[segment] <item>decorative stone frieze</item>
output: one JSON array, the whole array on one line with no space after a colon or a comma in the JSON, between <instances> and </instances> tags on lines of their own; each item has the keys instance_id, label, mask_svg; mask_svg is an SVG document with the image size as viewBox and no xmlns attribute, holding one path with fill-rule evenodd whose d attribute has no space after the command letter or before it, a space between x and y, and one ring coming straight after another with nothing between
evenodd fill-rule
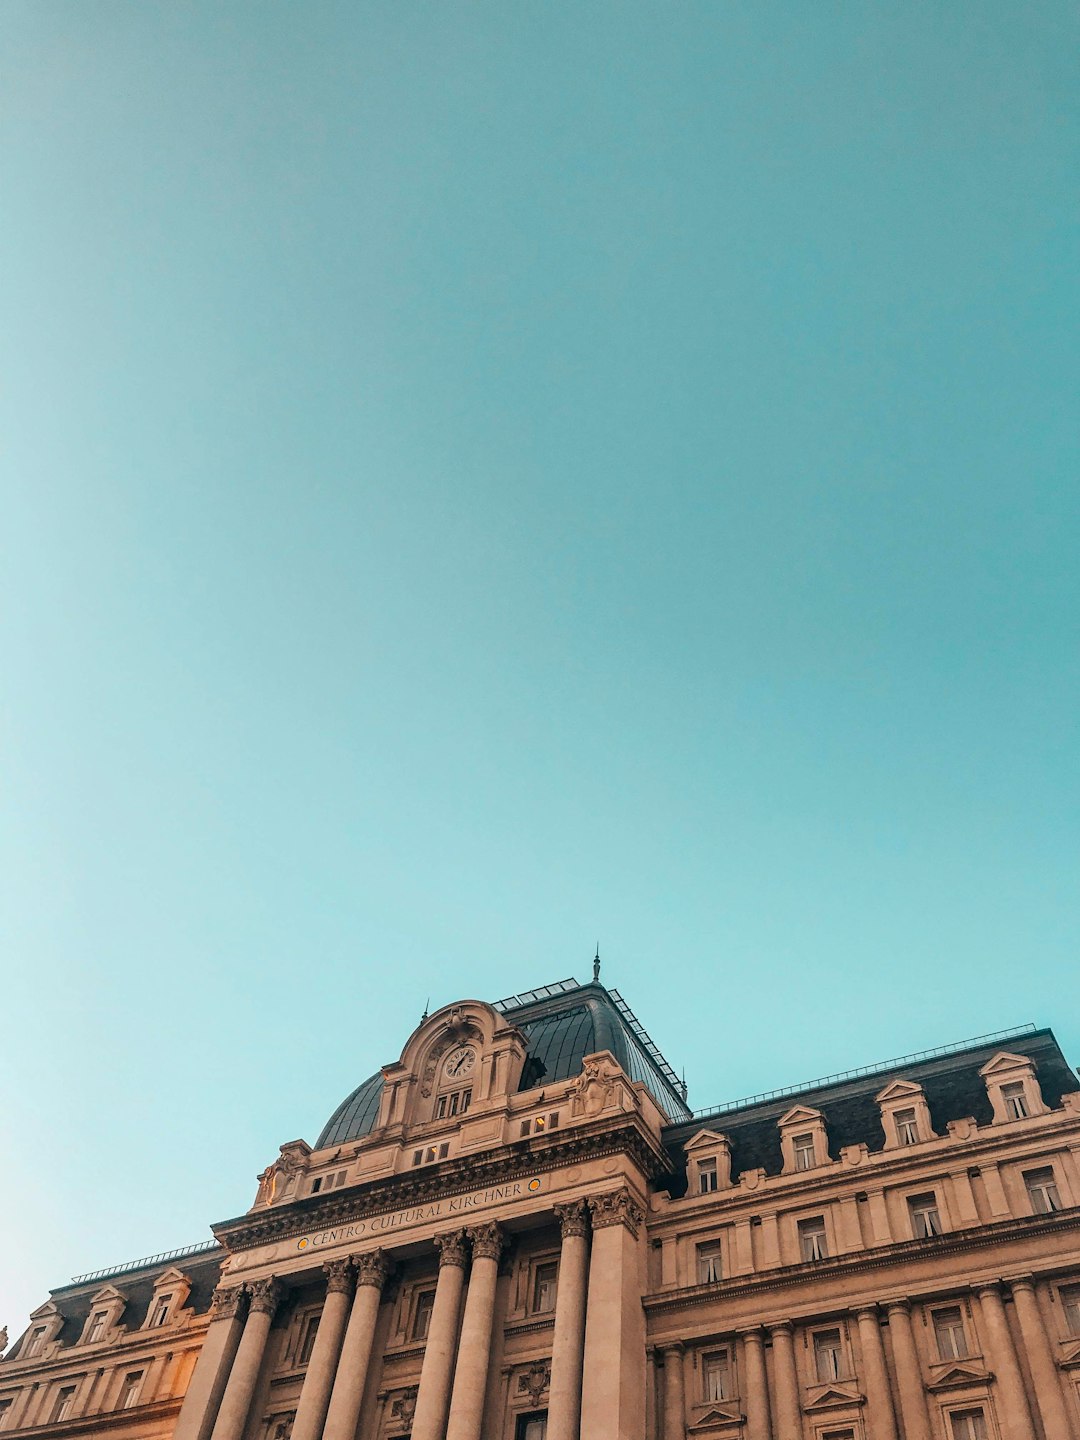
<instances>
[{"instance_id":1,"label":"decorative stone frieze","mask_svg":"<svg viewBox=\"0 0 1080 1440\"><path fill-rule=\"evenodd\" d=\"M588 1202L594 1230L615 1225L623 1225L637 1238L638 1228L645 1220L645 1210L634 1198L626 1187L617 1191L589 1197Z\"/></svg>"},{"instance_id":2,"label":"decorative stone frieze","mask_svg":"<svg viewBox=\"0 0 1080 1440\"><path fill-rule=\"evenodd\" d=\"M393 1271L393 1263L382 1249L375 1250L352 1257L355 1272L356 1286L368 1285L381 1289Z\"/></svg>"},{"instance_id":3,"label":"decorative stone frieze","mask_svg":"<svg viewBox=\"0 0 1080 1440\"><path fill-rule=\"evenodd\" d=\"M533 1406L539 1406L543 1393L549 1388L551 1375L550 1365L541 1361L537 1361L526 1371L518 1376L517 1391L519 1395L528 1395L530 1402Z\"/></svg>"},{"instance_id":4,"label":"decorative stone frieze","mask_svg":"<svg viewBox=\"0 0 1080 1440\"><path fill-rule=\"evenodd\" d=\"M284 1288L276 1276L253 1282L250 1288L250 1310L254 1313L264 1313L273 1318L284 1295Z\"/></svg>"},{"instance_id":5,"label":"decorative stone frieze","mask_svg":"<svg viewBox=\"0 0 1080 1440\"><path fill-rule=\"evenodd\" d=\"M439 1266L452 1265L464 1269L467 1263L468 1255L465 1240L465 1232L461 1229L432 1238L439 1253Z\"/></svg>"},{"instance_id":6,"label":"decorative stone frieze","mask_svg":"<svg viewBox=\"0 0 1080 1440\"><path fill-rule=\"evenodd\" d=\"M323 1269L327 1277L327 1293L351 1293L353 1288L353 1268L350 1259L328 1261L324 1263Z\"/></svg>"},{"instance_id":7,"label":"decorative stone frieze","mask_svg":"<svg viewBox=\"0 0 1080 1440\"><path fill-rule=\"evenodd\" d=\"M472 1244L473 1259L484 1258L499 1259L504 1245L503 1232L497 1223L489 1222L468 1229L468 1237Z\"/></svg>"},{"instance_id":8,"label":"decorative stone frieze","mask_svg":"<svg viewBox=\"0 0 1080 1440\"><path fill-rule=\"evenodd\" d=\"M213 1292L210 1309L211 1320L235 1318L246 1305L247 1293L242 1285L228 1286L219 1285Z\"/></svg>"},{"instance_id":9,"label":"decorative stone frieze","mask_svg":"<svg viewBox=\"0 0 1080 1440\"><path fill-rule=\"evenodd\" d=\"M587 1237L589 1229L589 1210L585 1199L579 1199L562 1204L557 1204L553 1207L555 1214L559 1221L562 1237L571 1236Z\"/></svg>"}]
</instances>

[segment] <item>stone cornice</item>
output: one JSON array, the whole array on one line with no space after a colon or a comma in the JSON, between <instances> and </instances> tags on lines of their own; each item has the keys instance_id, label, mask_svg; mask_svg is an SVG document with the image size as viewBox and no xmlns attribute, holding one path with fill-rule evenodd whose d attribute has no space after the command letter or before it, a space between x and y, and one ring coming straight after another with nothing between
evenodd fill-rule
<instances>
[{"instance_id":1,"label":"stone cornice","mask_svg":"<svg viewBox=\"0 0 1080 1440\"><path fill-rule=\"evenodd\" d=\"M649 1180L670 1170L670 1160L647 1133L635 1115L624 1113L615 1129L608 1120L601 1126L564 1131L558 1139L538 1150L520 1150L504 1146L481 1155L458 1158L366 1184L309 1197L218 1223L212 1228L216 1238L228 1252L240 1251L294 1236L314 1228L328 1228L354 1220L468 1192L524 1176L541 1174L596 1158L624 1153Z\"/></svg>"},{"instance_id":2,"label":"stone cornice","mask_svg":"<svg viewBox=\"0 0 1080 1440\"><path fill-rule=\"evenodd\" d=\"M1080 1206L1047 1215L1030 1216L946 1233L936 1239L931 1247L924 1239L901 1242L826 1258L728 1278L713 1283L654 1293L643 1298L647 1313L659 1315L671 1310L707 1304L749 1294L785 1290L811 1280L830 1276L885 1269L896 1263L926 1256L957 1253L998 1245L1008 1240L1080 1228ZM945 1278L926 1291L927 1295L958 1288Z\"/></svg>"},{"instance_id":3,"label":"stone cornice","mask_svg":"<svg viewBox=\"0 0 1080 1440\"><path fill-rule=\"evenodd\" d=\"M64 1437L131 1429L135 1440L146 1431L140 1428L178 1415L184 1397L176 1396L123 1410L111 1410L89 1415L82 1415L63 1421L53 1421L28 1427L19 1427L4 1431L5 1440L34 1440L38 1437L46 1437L50 1440L60 1440Z\"/></svg>"}]
</instances>

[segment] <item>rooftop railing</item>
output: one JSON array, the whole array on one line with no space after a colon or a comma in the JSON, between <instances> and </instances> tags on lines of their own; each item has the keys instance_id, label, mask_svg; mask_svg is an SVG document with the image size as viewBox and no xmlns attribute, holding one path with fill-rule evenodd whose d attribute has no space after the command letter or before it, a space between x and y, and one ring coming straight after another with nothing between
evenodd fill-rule
<instances>
[{"instance_id":1,"label":"rooftop railing","mask_svg":"<svg viewBox=\"0 0 1080 1440\"><path fill-rule=\"evenodd\" d=\"M754 1105L889 1071L896 1068L958 1053L1035 1033L1038 1028L1033 1022L1022 1026L982 1035L971 1039L940 1046L888 1060L848 1070L803 1083L759 1093L715 1106L692 1111L694 1120L705 1119Z\"/></svg>"},{"instance_id":2,"label":"rooftop railing","mask_svg":"<svg viewBox=\"0 0 1080 1440\"><path fill-rule=\"evenodd\" d=\"M153 1266L164 1262L209 1252L221 1248L217 1240L208 1240L197 1244L176 1249L75 1276L72 1280L71 1284L80 1284L110 1277Z\"/></svg>"},{"instance_id":3,"label":"rooftop railing","mask_svg":"<svg viewBox=\"0 0 1080 1440\"><path fill-rule=\"evenodd\" d=\"M570 978L494 1002L493 1008L501 1012L522 1007L561 994L570 992L582 987L575 979Z\"/></svg>"}]
</instances>

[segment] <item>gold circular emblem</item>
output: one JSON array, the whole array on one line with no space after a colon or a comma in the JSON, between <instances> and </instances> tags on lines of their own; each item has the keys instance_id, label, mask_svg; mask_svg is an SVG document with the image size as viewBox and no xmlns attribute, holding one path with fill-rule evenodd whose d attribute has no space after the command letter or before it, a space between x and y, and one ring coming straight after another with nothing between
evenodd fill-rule
<instances>
[{"instance_id":1,"label":"gold circular emblem","mask_svg":"<svg viewBox=\"0 0 1080 1440\"><path fill-rule=\"evenodd\" d=\"M530 1192L537 1192L541 1187L541 1182L538 1178L534 1178L529 1181L527 1187Z\"/></svg>"}]
</instances>

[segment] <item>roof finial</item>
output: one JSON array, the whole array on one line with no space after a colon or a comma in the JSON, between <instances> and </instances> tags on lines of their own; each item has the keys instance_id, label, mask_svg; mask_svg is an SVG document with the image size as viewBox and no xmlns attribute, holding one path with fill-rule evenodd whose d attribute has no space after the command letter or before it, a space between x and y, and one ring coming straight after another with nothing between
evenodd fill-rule
<instances>
[{"instance_id":1,"label":"roof finial","mask_svg":"<svg viewBox=\"0 0 1080 1440\"><path fill-rule=\"evenodd\" d=\"M683 1067L681 1076L680 1087L683 1101L685 1102L688 1097L688 1091L685 1071L685 1067Z\"/></svg>"},{"instance_id":2,"label":"roof finial","mask_svg":"<svg viewBox=\"0 0 1080 1440\"><path fill-rule=\"evenodd\" d=\"M430 997L428 997L425 1002L424 1010L421 1019L421 1024L427 1021L429 1017Z\"/></svg>"},{"instance_id":3,"label":"roof finial","mask_svg":"<svg viewBox=\"0 0 1080 1440\"><path fill-rule=\"evenodd\" d=\"M599 942L597 942L596 951L593 961L593 982L598 984L601 964L599 950Z\"/></svg>"}]
</instances>

